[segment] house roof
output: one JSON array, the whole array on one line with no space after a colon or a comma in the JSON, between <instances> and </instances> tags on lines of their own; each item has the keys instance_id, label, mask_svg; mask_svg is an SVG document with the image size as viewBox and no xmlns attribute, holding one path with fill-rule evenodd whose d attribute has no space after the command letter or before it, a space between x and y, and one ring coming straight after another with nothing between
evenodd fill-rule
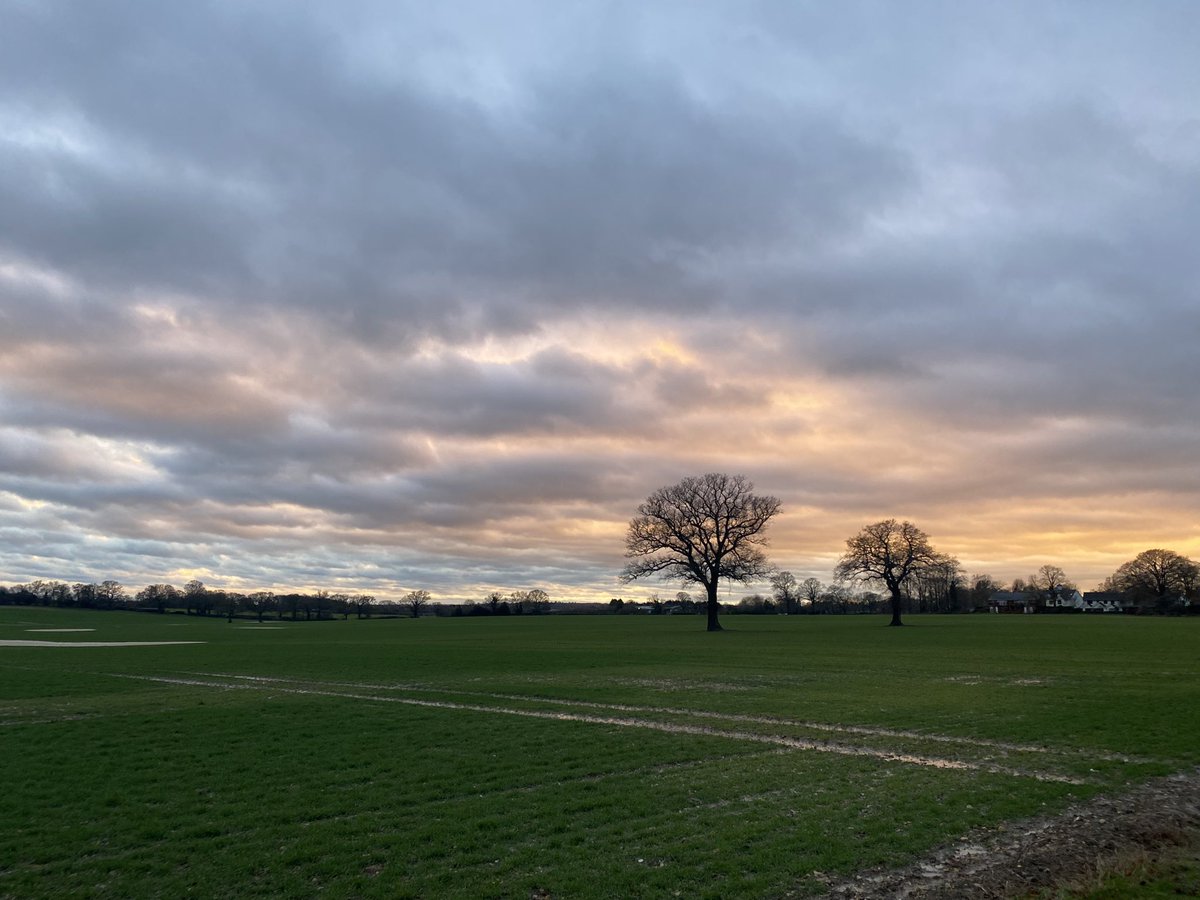
<instances>
[{"instance_id":1,"label":"house roof","mask_svg":"<svg viewBox=\"0 0 1200 900\"><path fill-rule=\"evenodd\" d=\"M1029 599L1030 595L1026 592L998 591L990 595L989 602L994 603L1000 603L1023 602Z\"/></svg>"},{"instance_id":2,"label":"house roof","mask_svg":"<svg viewBox=\"0 0 1200 900\"><path fill-rule=\"evenodd\" d=\"M1108 591L1092 591L1083 593L1083 601L1092 603L1101 602L1111 602L1120 603L1127 600L1126 596L1120 592Z\"/></svg>"}]
</instances>

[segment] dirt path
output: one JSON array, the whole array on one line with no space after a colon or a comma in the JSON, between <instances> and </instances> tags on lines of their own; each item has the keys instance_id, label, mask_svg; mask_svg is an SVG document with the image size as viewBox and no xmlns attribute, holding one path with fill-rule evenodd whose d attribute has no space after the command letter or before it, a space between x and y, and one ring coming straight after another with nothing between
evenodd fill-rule
<instances>
[{"instance_id":1,"label":"dirt path","mask_svg":"<svg viewBox=\"0 0 1200 900\"><path fill-rule=\"evenodd\" d=\"M991 900L1024 897L1036 892L1086 880L1123 863L1149 858L1158 853L1200 848L1200 770L1153 780L1121 795L1101 797L1072 807L1055 817L1010 823L997 830L971 835L921 861L899 870L863 872L851 879L830 883L830 896L868 900L919 898L923 900Z\"/></svg>"}]
</instances>

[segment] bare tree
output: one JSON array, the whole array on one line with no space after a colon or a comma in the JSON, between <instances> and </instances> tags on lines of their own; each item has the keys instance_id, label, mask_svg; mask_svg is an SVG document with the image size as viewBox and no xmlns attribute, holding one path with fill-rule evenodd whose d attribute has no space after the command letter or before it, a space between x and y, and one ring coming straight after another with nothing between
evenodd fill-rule
<instances>
[{"instance_id":1,"label":"bare tree","mask_svg":"<svg viewBox=\"0 0 1200 900\"><path fill-rule=\"evenodd\" d=\"M852 592L849 586L843 583L836 582L824 587L819 599L823 612L832 612L844 614L849 612L852 596Z\"/></svg>"},{"instance_id":2,"label":"bare tree","mask_svg":"<svg viewBox=\"0 0 1200 900\"><path fill-rule=\"evenodd\" d=\"M208 609L211 603L208 590L202 581L194 579L186 583L183 590L183 597L185 604L185 612L190 615L194 607L198 615L207 615Z\"/></svg>"},{"instance_id":3,"label":"bare tree","mask_svg":"<svg viewBox=\"0 0 1200 900\"><path fill-rule=\"evenodd\" d=\"M888 519L865 527L856 535L847 540L847 549L835 568L835 578L885 585L891 597L892 626L902 626L901 609L903 590L911 577L924 566L937 563L943 558L930 546L927 534L909 522L897 523L896 519Z\"/></svg>"},{"instance_id":4,"label":"bare tree","mask_svg":"<svg viewBox=\"0 0 1200 900\"><path fill-rule=\"evenodd\" d=\"M413 618L418 618L425 607L427 607L430 601L430 593L426 590L420 589L411 591L403 597L402 602L408 607Z\"/></svg>"},{"instance_id":5,"label":"bare tree","mask_svg":"<svg viewBox=\"0 0 1200 900\"><path fill-rule=\"evenodd\" d=\"M1035 574L1031 575L1028 581L1028 586L1037 592L1047 602L1054 599L1064 590L1073 590L1075 586L1067 577L1063 569L1057 565L1047 564L1041 566Z\"/></svg>"},{"instance_id":6,"label":"bare tree","mask_svg":"<svg viewBox=\"0 0 1200 900\"><path fill-rule=\"evenodd\" d=\"M762 533L781 507L776 497L753 494L753 485L745 476L712 473L687 478L672 486L660 488L638 507L638 515L630 522L626 538L626 557L631 559L620 576L625 583L651 574L703 586L707 596L707 630L720 631L718 589L721 578L743 583L769 574Z\"/></svg>"},{"instance_id":7,"label":"bare tree","mask_svg":"<svg viewBox=\"0 0 1200 900\"><path fill-rule=\"evenodd\" d=\"M96 590L97 604L103 608L112 609L122 606L127 602L126 588L117 581L113 580L105 580Z\"/></svg>"},{"instance_id":8,"label":"bare tree","mask_svg":"<svg viewBox=\"0 0 1200 900\"><path fill-rule=\"evenodd\" d=\"M524 614L529 600L529 592L518 590L510 593L506 601L512 613L518 615Z\"/></svg>"},{"instance_id":9,"label":"bare tree","mask_svg":"<svg viewBox=\"0 0 1200 900\"><path fill-rule=\"evenodd\" d=\"M549 608L550 596L548 592L540 588L535 588L528 591L525 596L526 601L530 607L529 611L535 614L542 614Z\"/></svg>"},{"instance_id":10,"label":"bare tree","mask_svg":"<svg viewBox=\"0 0 1200 900\"><path fill-rule=\"evenodd\" d=\"M962 574L958 561L951 557L940 554L935 559L915 570L910 579L915 592L920 612L948 612L957 611L959 599L959 588L962 583Z\"/></svg>"},{"instance_id":11,"label":"bare tree","mask_svg":"<svg viewBox=\"0 0 1200 900\"><path fill-rule=\"evenodd\" d=\"M332 608L335 613L341 613L344 620L348 619L348 616L353 604L349 595L341 592L331 594L330 599Z\"/></svg>"},{"instance_id":12,"label":"bare tree","mask_svg":"<svg viewBox=\"0 0 1200 900\"><path fill-rule=\"evenodd\" d=\"M43 581L39 579L27 585L26 589L36 597L40 605L47 606L53 605L62 607L72 605L74 596L70 585L55 580Z\"/></svg>"},{"instance_id":13,"label":"bare tree","mask_svg":"<svg viewBox=\"0 0 1200 900\"><path fill-rule=\"evenodd\" d=\"M265 612L273 608L276 602L274 593L270 591L258 591L250 594L247 599L248 606L256 613L258 621L262 623Z\"/></svg>"},{"instance_id":14,"label":"bare tree","mask_svg":"<svg viewBox=\"0 0 1200 900\"><path fill-rule=\"evenodd\" d=\"M372 595L366 594L358 594L353 597L351 602L353 603L356 613L357 618L370 617L370 608L376 602L376 598Z\"/></svg>"},{"instance_id":15,"label":"bare tree","mask_svg":"<svg viewBox=\"0 0 1200 900\"><path fill-rule=\"evenodd\" d=\"M1140 600L1156 599L1160 601L1172 596L1188 596L1193 592L1200 577L1200 566L1190 559L1174 551L1159 549L1150 549L1138 554L1134 559L1122 564L1106 583L1111 588L1128 593Z\"/></svg>"},{"instance_id":16,"label":"bare tree","mask_svg":"<svg viewBox=\"0 0 1200 900\"><path fill-rule=\"evenodd\" d=\"M797 582L793 574L789 571L779 571L771 576L770 582L772 586L775 601L783 605L785 614L790 614L794 611L794 607L798 602L800 596Z\"/></svg>"},{"instance_id":17,"label":"bare tree","mask_svg":"<svg viewBox=\"0 0 1200 900\"><path fill-rule=\"evenodd\" d=\"M988 601L993 594L1005 588L989 574L975 574L970 577L970 602L973 608L977 609L985 606Z\"/></svg>"},{"instance_id":18,"label":"bare tree","mask_svg":"<svg viewBox=\"0 0 1200 900\"><path fill-rule=\"evenodd\" d=\"M216 593L217 600L221 608L225 609L227 621L232 622L238 607L246 603L247 599L245 595L241 593L233 591L224 591Z\"/></svg>"},{"instance_id":19,"label":"bare tree","mask_svg":"<svg viewBox=\"0 0 1200 900\"><path fill-rule=\"evenodd\" d=\"M180 594L177 588L169 584L151 584L136 594L136 600L144 606L154 608L159 614L164 613L167 606L178 601Z\"/></svg>"},{"instance_id":20,"label":"bare tree","mask_svg":"<svg viewBox=\"0 0 1200 900\"><path fill-rule=\"evenodd\" d=\"M72 586L73 605L83 608L94 608L97 604L96 600L98 585L91 583L77 583Z\"/></svg>"},{"instance_id":21,"label":"bare tree","mask_svg":"<svg viewBox=\"0 0 1200 900\"><path fill-rule=\"evenodd\" d=\"M689 593L681 590L675 594L675 600L679 605L680 611L685 614L694 614L699 612L699 606L693 599Z\"/></svg>"},{"instance_id":22,"label":"bare tree","mask_svg":"<svg viewBox=\"0 0 1200 900\"><path fill-rule=\"evenodd\" d=\"M810 611L815 611L817 602L821 596L823 591L823 586L819 579L812 577L808 577L800 584L801 598L803 601L807 601Z\"/></svg>"}]
</instances>

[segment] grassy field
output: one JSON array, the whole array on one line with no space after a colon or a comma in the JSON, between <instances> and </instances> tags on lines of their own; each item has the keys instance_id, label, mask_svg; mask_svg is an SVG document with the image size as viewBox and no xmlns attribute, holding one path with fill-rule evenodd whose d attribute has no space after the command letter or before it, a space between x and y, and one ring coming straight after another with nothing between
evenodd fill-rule
<instances>
[{"instance_id":1,"label":"grassy field","mask_svg":"<svg viewBox=\"0 0 1200 900\"><path fill-rule=\"evenodd\" d=\"M1069 802L1200 763L1200 620L1081 617L915 617L907 629L884 628L884 618L728 617L724 634L707 634L697 617L535 617L266 623L0 607L0 640L199 643L91 648L0 646L0 748L6 773L0 799L0 897L360 896L365 897L767 897L821 893L826 880L872 865L902 863L969 832L1060 809Z\"/></svg>"}]
</instances>

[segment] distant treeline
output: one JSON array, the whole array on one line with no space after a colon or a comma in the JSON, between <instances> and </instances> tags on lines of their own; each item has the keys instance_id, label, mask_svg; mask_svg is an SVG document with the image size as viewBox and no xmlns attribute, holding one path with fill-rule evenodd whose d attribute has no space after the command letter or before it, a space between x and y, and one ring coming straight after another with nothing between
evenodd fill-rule
<instances>
[{"instance_id":1,"label":"distant treeline","mask_svg":"<svg viewBox=\"0 0 1200 900\"><path fill-rule=\"evenodd\" d=\"M1149 549L1123 564L1093 592L1081 592L1060 566L1046 563L1031 575L1005 584L986 574L966 575L956 559L941 554L911 571L903 582L900 601L903 613L1037 612L1041 613L1116 612L1131 614L1172 615L1200 614L1200 575L1200 565L1173 550ZM853 582L838 580L826 585L811 577L799 582L787 571L777 571L770 577L771 593L746 596L729 612L748 614L840 614L886 612L891 601L886 595L868 590L853 591ZM653 598L654 611L670 611L671 605ZM676 600L687 601L688 595L680 592Z\"/></svg>"},{"instance_id":2,"label":"distant treeline","mask_svg":"<svg viewBox=\"0 0 1200 900\"><path fill-rule=\"evenodd\" d=\"M470 603L463 605L435 603L427 590L412 590L396 601L380 600L370 593L349 594L319 590L312 593L259 591L243 592L210 588L198 580L191 580L181 588L168 584L152 584L133 594L118 581L108 580L98 583L76 583L39 580L26 584L0 588L0 605L20 605L110 610L129 610L202 616L249 617L262 621L269 616L280 619L314 621L354 617L360 618L433 615L448 616L477 615L536 615L551 611L553 605L547 592L541 589L489 594L481 604Z\"/></svg>"},{"instance_id":3,"label":"distant treeline","mask_svg":"<svg viewBox=\"0 0 1200 900\"><path fill-rule=\"evenodd\" d=\"M189 615L316 620L427 615L461 617L559 614L696 615L705 613L705 601L681 590L667 600L654 593L644 602L614 598L607 603L553 603L544 589L489 592L480 602L438 603L427 590L412 590L398 600L378 600L373 594L320 591L309 593L242 592L210 588L196 579L179 588L169 584L152 584L133 594L116 580L82 584L39 580L26 584L0 588L0 604L173 612ZM967 576L954 558L939 555L934 562L915 570L903 585L904 613L966 613L984 611L1013 611L1067 613L1102 609L1137 614L1200 614L1200 603L1190 599L1200 596L1200 565L1173 551L1151 548L1122 565L1094 592L1080 594L1061 567L1048 564L1029 576L1004 584L985 574ZM770 594L757 593L719 605L724 614L867 614L888 612L890 597L872 590L855 590L852 582L836 580L826 585L813 576L799 582L790 572L777 570L770 576Z\"/></svg>"}]
</instances>

